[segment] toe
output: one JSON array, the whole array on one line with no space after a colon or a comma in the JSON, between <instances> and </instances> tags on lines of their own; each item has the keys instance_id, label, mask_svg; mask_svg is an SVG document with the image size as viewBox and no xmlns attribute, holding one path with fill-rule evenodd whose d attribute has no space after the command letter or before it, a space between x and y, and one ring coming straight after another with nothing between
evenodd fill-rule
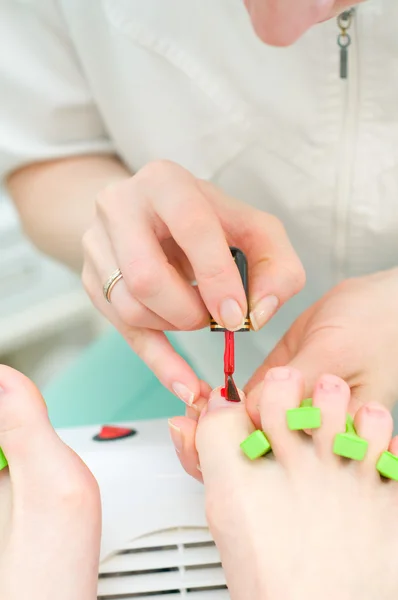
<instances>
[{"instance_id":1,"label":"toe","mask_svg":"<svg viewBox=\"0 0 398 600\"><path fill-rule=\"evenodd\" d=\"M19 498L27 497L33 501L31 491L36 489L43 502L44 496L42 490L51 487L59 492L69 494L68 486L74 489L92 487L94 491L96 486L90 472L75 454L63 444L50 424L45 403L39 392L32 382L20 373L6 366L0 366L0 445L8 461L12 483L20 488Z\"/></svg>"},{"instance_id":2,"label":"toe","mask_svg":"<svg viewBox=\"0 0 398 600\"><path fill-rule=\"evenodd\" d=\"M376 470L376 464L381 454L388 449L390 443L393 430L393 422L391 414L387 409L377 403L369 403L358 410L354 420L355 428L358 435L368 441L368 448L367 453L363 461L358 464L358 469L365 473L373 478L378 478L378 474Z\"/></svg>"},{"instance_id":3,"label":"toe","mask_svg":"<svg viewBox=\"0 0 398 600\"><path fill-rule=\"evenodd\" d=\"M242 391L241 395L243 402L230 402L221 396L221 391L220 387L212 392L207 406L200 417L196 432L196 447L198 451L200 465L205 483L213 487L218 485L230 486L232 479L236 485L242 472L248 467L252 467L253 463L242 453L241 444L254 430L254 426L247 413L244 402L245 398Z\"/></svg>"},{"instance_id":4,"label":"toe","mask_svg":"<svg viewBox=\"0 0 398 600\"><path fill-rule=\"evenodd\" d=\"M395 436L391 441L389 446L389 450L393 455L398 456L398 436Z\"/></svg>"},{"instance_id":5,"label":"toe","mask_svg":"<svg viewBox=\"0 0 398 600\"><path fill-rule=\"evenodd\" d=\"M286 466L299 460L302 452L307 445L304 434L298 431L290 431L287 425L287 418L286 411L298 408L302 399L304 384L302 376L298 370L288 367L279 367L268 370L265 378L259 405L262 427L271 444L276 459Z\"/></svg>"},{"instance_id":6,"label":"toe","mask_svg":"<svg viewBox=\"0 0 398 600\"><path fill-rule=\"evenodd\" d=\"M196 420L187 417L183 417L175 417L168 421L170 434L173 443L178 457L185 471L194 478L201 482L203 481L199 463L199 459L195 443L197 424Z\"/></svg>"},{"instance_id":7,"label":"toe","mask_svg":"<svg viewBox=\"0 0 398 600\"><path fill-rule=\"evenodd\" d=\"M333 453L333 447L335 438L338 433L344 433L346 428L346 415L350 398L350 388L343 380L336 376L332 375L323 375L318 381L315 386L313 396L313 405L320 408L322 416L321 427L313 431L312 435L316 453L322 460L335 462L339 459Z\"/></svg>"}]
</instances>

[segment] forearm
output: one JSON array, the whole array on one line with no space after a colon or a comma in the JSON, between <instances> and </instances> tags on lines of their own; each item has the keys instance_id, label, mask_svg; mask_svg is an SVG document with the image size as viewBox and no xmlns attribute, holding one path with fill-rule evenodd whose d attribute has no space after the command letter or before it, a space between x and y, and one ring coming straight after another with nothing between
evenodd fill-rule
<instances>
[{"instance_id":1,"label":"forearm","mask_svg":"<svg viewBox=\"0 0 398 600\"><path fill-rule=\"evenodd\" d=\"M126 178L130 175L129 171L117 158L110 156L81 156L31 165L17 171L10 176L7 182L7 187L19 213L24 230L35 245L42 251L76 270L80 270L82 265L82 237L94 217L96 196L100 191L113 181Z\"/></svg>"}]
</instances>

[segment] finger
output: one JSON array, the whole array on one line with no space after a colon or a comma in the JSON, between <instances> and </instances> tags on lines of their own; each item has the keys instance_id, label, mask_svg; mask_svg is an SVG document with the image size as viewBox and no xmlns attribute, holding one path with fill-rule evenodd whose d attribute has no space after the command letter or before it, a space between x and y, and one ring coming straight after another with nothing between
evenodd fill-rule
<instances>
[{"instance_id":1,"label":"finger","mask_svg":"<svg viewBox=\"0 0 398 600\"><path fill-rule=\"evenodd\" d=\"M204 381L200 381L200 396L193 406L187 406L186 411L186 416L193 420L198 421L200 417L202 412L207 405L209 397L211 390L210 386Z\"/></svg>"},{"instance_id":2,"label":"finger","mask_svg":"<svg viewBox=\"0 0 398 600\"><path fill-rule=\"evenodd\" d=\"M248 206L223 194L207 183L201 181L201 185L211 199L224 230L228 232L235 245L244 251L248 259L249 271L250 303L251 307L250 316L253 328L257 330L264 326L281 306L290 298L301 290L305 283L305 273L302 265L290 242L283 225L276 217Z\"/></svg>"},{"instance_id":3,"label":"finger","mask_svg":"<svg viewBox=\"0 0 398 600\"><path fill-rule=\"evenodd\" d=\"M254 29L261 40L268 44L278 46L286 46L292 44L308 29L315 24L320 22L329 16L335 0L245 0L245 4L248 10Z\"/></svg>"},{"instance_id":4,"label":"finger","mask_svg":"<svg viewBox=\"0 0 398 600\"><path fill-rule=\"evenodd\" d=\"M153 372L157 376L161 383L187 405L191 406L200 398L201 384L193 370L183 358L177 353L164 333L162 332L139 328L130 328L127 330L122 330L121 332L127 342L134 351Z\"/></svg>"},{"instance_id":5,"label":"finger","mask_svg":"<svg viewBox=\"0 0 398 600\"><path fill-rule=\"evenodd\" d=\"M106 231L97 223L84 235L83 242L85 261L82 276L83 285L96 308L110 320L118 319L126 325L131 327L138 326L165 331L175 329L171 324L154 313L133 297L129 291L123 278L119 280L112 290L110 299L111 303L106 302L103 292L103 285L117 268L117 263Z\"/></svg>"},{"instance_id":6,"label":"finger","mask_svg":"<svg viewBox=\"0 0 398 600\"><path fill-rule=\"evenodd\" d=\"M120 183L114 188L106 190L101 196L98 202L98 213L111 241L116 261L123 274L125 283L131 295L145 306L180 330L191 330L201 328L209 322L208 313L196 289L178 273L175 267L169 263L154 229L165 228L153 213L148 200L150 191L144 188L140 179L134 178Z\"/></svg>"},{"instance_id":7,"label":"finger","mask_svg":"<svg viewBox=\"0 0 398 600\"><path fill-rule=\"evenodd\" d=\"M151 198L153 209L167 226L174 239L182 249L192 266L201 296L207 308L215 320L227 328L233 330L241 328L247 313L247 302L240 275L231 254L221 223L204 192L194 177L185 170L173 165L161 181L161 188L154 187Z\"/></svg>"},{"instance_id":8,"label":"finger","mask_svg":"<svg viewBox=\"0 0 398 600\"><path fill-rule=\"evenodd\" d=\"M175 350L164 333L153 329L129 326L120 319L112 309L110 304L105 306L102 311L104 315L114 326L124 338L133 350L153 372L163 385L188 405L193 404L200 396L201 385L198 378L191 367ZM83 279L86 289L92 286L90 275L84 272Z\"/></svg>"},{"instance_id":9,"label":"finger","mask_svg":"<svg viewBox=\"0 0 398 600\"><path fill-rule=\"evenodd\" d=\"M201 482L203 481L198 454L195 445L195 439L197 426L197 422L186 417L176 417L168 421L170 434L173 443L178 457L185 471L194 478Z\"/></svg>"},{"instance_id":10,"label":"finger","mask_svg":"<svg viewBox=\"0 0 398 600\"><path fill-rule=\"evenodd\" d=\"M239 474L248 464L239 446L254 429L253 425L246 411L244 402L245 398L243 392L240 392L243 401L239 403L230 402L221 396L220 388L216 388L210 396L207 409L199 421L196 434L196 445L203 477L206 485L229 485L232 479L239 479Z\"/></svg>"}]
</instances>

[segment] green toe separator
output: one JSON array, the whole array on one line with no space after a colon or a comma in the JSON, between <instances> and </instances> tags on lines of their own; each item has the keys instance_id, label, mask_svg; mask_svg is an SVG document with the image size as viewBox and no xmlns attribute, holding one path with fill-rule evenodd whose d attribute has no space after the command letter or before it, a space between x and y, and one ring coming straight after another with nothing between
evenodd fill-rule
<instances>
[{"instance_id":1,"label":"green toe separator","mask_svg":"<svg viewBox=\"0 0 398 600\"><path fill-rule=\"evenodd\" d=\"M385 451L380 457L377 463L376 467L379 473L383 476L394 481L398 481L398 457L394 455L388 451Z\"/></svg>"},{"instance_id":2,"label":"green toe separator","mask_svg":"<svg viewBox=\"0 0 398 600\"><path fill-rule=\"evenodd\" d=\"M334 441L333 451L336 455L353 460L362 461L366 455L368 447L368 442L359 436L357 434L354 425L354 421L351 415L346 415L346 432L337 434Z\"/></svg>"},{"instance_id":3,"label":"green toe separator","mask_svg":"<svg viewBox=\"0 0 398 600\"><path fill-rule=\"evenodd\" d=\"M0 471L6 467L8 466L8 462L1 448L0 449Z\"/></svg>"},{"instance_id":4,"label":"green toe separator","mask_svg":"<svg viewBox=\"0 0 398 600\"><path fill-rule=\"evenodd\" d=\"M301 401L300 407L312 407L313 405L313 399L311 398L307 398Z\"/></svg>"},{"instance_id":5,"label":"green toe separator","mask_svg":"<svg viewBox=\"0 0 398 600\"><path fill-rule=\"evenodd\" d=\"M321 412L319 408L313 406L313 402L311 398L308 398L302 401L299 408L291 409L286 411L287 423L289 429L293 431L309 429L318 429L321 425Z\"/></svg>"},{"instance_id":6,"label":"green toe separator","mask_svg":"<svg viewBox=\"0 0 398 600\"><path fill-rule=\"evenodd\" d=\"M261 430L257 430L247 437L240 445L243 452L250 460L254 460L266 454L271 451L271 446L266 436Z\"/></svg>"}]
</instances>

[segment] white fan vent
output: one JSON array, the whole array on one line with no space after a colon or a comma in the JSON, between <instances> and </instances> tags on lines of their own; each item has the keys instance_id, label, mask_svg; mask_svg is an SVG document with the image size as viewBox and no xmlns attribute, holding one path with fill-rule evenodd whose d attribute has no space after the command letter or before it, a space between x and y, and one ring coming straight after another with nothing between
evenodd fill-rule
<instances>
[{"instance_id":1,"label":"white fan vent","mask_svg":"<svg viewBox=\"0 0 398 600\"><path fill-rule=\"evenodd\" d=\"M98 600L165 600L170 597L170 600L186 599L195 600L228 600L229 596L218 552L207 528L179 528L154 533L130 543L100 565Z\"/></svg>"}]
</instances>

